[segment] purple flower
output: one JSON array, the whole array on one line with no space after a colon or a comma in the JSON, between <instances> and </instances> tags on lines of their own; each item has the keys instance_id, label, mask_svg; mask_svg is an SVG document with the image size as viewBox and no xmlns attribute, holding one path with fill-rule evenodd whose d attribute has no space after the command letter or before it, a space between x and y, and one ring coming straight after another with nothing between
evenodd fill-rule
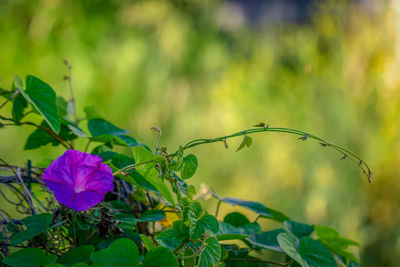
<instances>
[{"instance_id":1,"label":"purple flower","mask_svg":"<svg viewBox=\"0 0 400 267\"><path fill-rule=\"evenodd\" d=\"M43 176L43 180L49 188L53 192L56 199L59 203L64 205L77 211L87 210L102 201L106 193L113 190L113 175L110 167L102 163L102 159L98 156L74 150L67 150L64 154L51 163L45 170Z\"/></svg>"}]
</instances>

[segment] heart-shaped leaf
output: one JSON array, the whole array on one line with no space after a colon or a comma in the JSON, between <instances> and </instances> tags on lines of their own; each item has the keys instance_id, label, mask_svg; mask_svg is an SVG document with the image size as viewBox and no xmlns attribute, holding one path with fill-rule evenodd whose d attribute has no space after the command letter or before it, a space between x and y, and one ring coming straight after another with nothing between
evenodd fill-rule
<instances>
[{"instance_id":1,"label":"heart-shaped leaf","mask_svg":"<svg viewBox=\"0 0 400 267\"><path fill-rule=\"evenodd\" d=\"M207 239L204 243L205 245L201 253L198 264L199 267L206 267L213 266L213 264L217 264L220 260L221 256L221 248L219 243L217 239L213 237Z\"/></svg>"}]
</instances>

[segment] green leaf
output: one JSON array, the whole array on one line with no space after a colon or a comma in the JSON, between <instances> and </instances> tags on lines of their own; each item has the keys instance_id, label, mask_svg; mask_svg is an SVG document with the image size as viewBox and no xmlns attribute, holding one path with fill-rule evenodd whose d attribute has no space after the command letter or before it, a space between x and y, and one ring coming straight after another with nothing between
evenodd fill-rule
<instances>
[{"instance_id":1,"label":"green leaf","mask_svg":"<svg viewBox=\"0 0 400 267\"><path fill-rule=\"evenodd\" d=\"M136 139L126 135L129 131L121 129L109 122L101 118L93 118L88 121L88 129L92 136L90 139L94 141L106 143L112 143L123 146L130 146L128 147L140 146L150 150L149 148L142 144L137 141Z\"/></svg>"},{"instance_id":2,"label":"green leaf","mask_svg":"<svg viewBox=\"0 0 400 267\"><path fill-rule=\"evenodd\" d=\"M233 226L238 227L248 224L250 222L246 216L238 212L234 212L230 213L225 216L223 221L226 223L228 223Z\"/></svg>"},{"instance_id":3,"label":"green leaf","mask_svg":"<svg viewBox=\"0 0 400 267\"><path fill-rule=\"evenodd\" d=\"M84 109L84 111L86 115L86 119L89 120L97 118L102 118L98 113L95 107L93 106L86 106Z\"/></svg>"},{"instance_id":4,"label":"green leaf","mask_svg":"<svg viewBox=\"0 0 400 267\"><path fill-rule=\"evenodd\" d=\"M182 242L182 241L188 237L188 230L186 226L181 222L183 221L176 221L173 223L173 227L162 232L156 237L157 242L161 245L170 249L171 250L173 250L179 246Z\"/></svg>"},{"instance_id":5,"label":"green leaf","mask_svg":"<svg viewBox=\"0 0 400 267\"><path fill-rule=\"evenodd\" d=\"M109 122L103 119L95 118L97 119L92 119L88 121L88 129L92 136L95 137L106 135L118 136L123 135L129 132L129 131L121 129Z\"/></svg>"},{"instance_id":6,"label":"green leaf","mask_svg":"<svg viewBox=\"0 0 400 267\"><path fill-rule=\"evenodd\" d=\"M1 231L0 233L0 241L1 243L4 239L4 235Z\"/></svg>"},{"instance_id":7,"label":"green leaf","mask_svg":"<svg viewBox=\"0 0 400 267\"><path fill-rule=\"evenodd\" d=\"M46 265L54 263L56 259L56 255L48 255L46 256L42 250L38 248L25 248L15 252L7 257L3 259L3 264L4 263L12 267L19 267L24 266L35 267L39 267L46 266Z\"/></svg>"},{"instance_id":8,"label":"green leaf","mask_svg":"<svg viewBox=\"0 0 400 267\"><path fill-rule=\"evenodd\" d=\"M141 175L160 192L161 195L165 197L165 199L171 203L171 204L175 205L175 203L170 190L169 189L158 176L159 174L155 168L153 162L148 164L144 164L136 166L136 169L140 175ZM132 151L136 162L138 163L152 160L154 159L154 155L143 147L136 146L132 148Z\"/></svg>"},{"instance_id":9,"label":"green leaf","mask_svg":"<svg viewBox=\"0 0 400 267\"><path fill-rule=\"evenodd\" d=\"M258 202L252 201L247 201L237 198L226 198L220 197L214 193L214 197L215 197L223 202L227 203L231 205L236 206L237 205L248 209L266 218L269 218L278 221L282 221L282 219L284 219L288 220L289 218L281 213L266 207L262 204Z\"/></svg>"},{"instance_id":10,"label":"green leaf","mask_svg":"<svg viewBox=\"0 0 400 267\"><path fill-rule=\"evenodd\" d=\"M203 212L203 210L200 203L196 201L192 203L189 208L188 215L189 220L193 222L197 221L201 216Z\"/></svg>"},{"instance_id":11,"label":"green leaf","mask_svg":"<svg viewBox=\"0 0 400 267\"><path fill-rule=\"evenodd\" d=\"M189 185L185 190L187 197L192 200L194 198L192 197L196 195L196 190L194 186L193 185Z\"/></svg>"},{"instance_id":12,"label":"green leaf","mask_svg":"<svg viewBox=\"0 0 400 267\"><path fill-rule=\"evenodd\" d=\"M52 219L52 215L49 213L43 213L41 214L40 214L24 218L21 222L21 223L25 225L27 229L25 231L16 233L10 240L10 244L15 245L17 245L25 241L30 239L35 236L47 230L51 223Z\"/></svg>"},{"instance_id":13,"label":"green leaf","mask_svg":"<svg viewBox=\"0 0 400 267\"><path fill-rule=\"evenodd\" d=\"M327 248L320 242L309 237L304 237L300 239L299 252L303 260L307 263L309 267L317 267L321 266L328 267L336 267L337 265L335 260L333 256Z\"/></svg>"},{"instance_id":14,"label":"green leaf","mask_svg":"<svg viewBox=\"0 0 400 267\"><path fill-rule=\"evenodd\" d=\"M24 148L26 150L35 149L41 146L42 146L49 144L53 144L51 145L56 146L61 143L55 138L48 133L41 129L36 129L28 138ZM71 132L66 125L61 125L61 129L59 135L63 140L67 140L68 141L77 138L77 136L71 133ZM50 129L46 121L41 122L41 126L50 130Z\"/></svg>"},{"instance_id":15,"label":"green leaf","mask_svg":"<svg viewBox=\"0 0 400 267\"><path fill-rule=\"evenodd\" d=\"M85 262L89 262L90 256L94 251L95 250L93 246L89 245L84 245L74 248L73 250L69 251L58 258L57 263L63 264L68 267L72 266L77 263Z\"/></svg>"},{"instance_id":16,"label":"green leaf","mask_svg":"<svg viewBox=\"0 0 400 267\"><path fill-rule=\"evenodd\" d=\"M315 231L321 242L325 245L332 251L337 254L342 256L352 261L357 262L357 258L350 252L346 250L349 246L359 246L359 244L358 243L348 239L341 237L339 233L335 230L329 227L318 225L315 226Z\"/></svg>"},{"instance_id":17,"label":"green leaf","mask_svg":"<svg viewBox=\"0 0 400 267\"><path fill-rule=\"evenodd\" d=\"M211 237L204 241L205 245L205 246L202 251L199 260L198 266L201 267L209 267L214 265L212 264L216 264L219 263L221 256L221 248L219 243L217 239L213 237Z\"/></svg>"},{"instance_id":18,"label":"green leaf","mask_svg":"<svg viewBox=\"0 0 400 267\"><path fill-rule=\"evenodd\" d=\"M256 222L252 222L254 223L251 223L244 225L240 227L244 232L245 234L250 235L258 234L262 232L261 226Z\"/></svg>"},{"instance_id":19,"label":"green leaf","mask_svg":"<svg viewBox=\"0 0 400 267\"><path fill-rule=\"evenodd\" d=\"M290 257L292 258L303 267L320 267L318 266L336 267L337 265L335 260L333 256L327 248L320 242L311 238L306 236L301 238L300 241L289 233L283 232L278 235L278 242L283 251Z\"/></svg>"},{"instance_id":20,"label":"green leaf","mask_svg":"<svg viewBox=\"0 0 400 267\"><path fill-rule=\"evenodd\" d=\"M163 211L155 209L151 209L153 210L148 210L143 213L141 217L137 218L136 219L137 222L152 222L159 221L165 219L165 214Z\"/></svg>"},{"instance_id":21,"label":"green leaf","mask_svg":"<svg viewBox=\"0 0 400 267\"><path fill-rule=\"evenodd\" d=\"M240 145L236 151L237 152L241 150L245 147L250 147L252 143L252 138L249 136L245 135L243 140Z\"/></svg>"},{"instance_id":22,"label":"green leaf","mask_svg":"<svg viewBox=\"0 0 400 267\"><path fill-rule=\"evenodd\" d=\"M17 75L14 75L14 81L13 86L15 86L15 89L16 87L19 91L23 91L24 90L23 87L22 79Z\"/></svg>"},{"instance_id":23,"label":"green leaf","mask_svg":"<svg viewBox=\"0 0 400 267\"><path fill-rule=\"evenodd\" d=\"M145 247L148 251L152 249L154 246L153 241L148 237L146 235L140 234L140 237Z\"/></svg>"},{"instance_id":24,"label":"green leaf","mask_svg":"<svg viewBox=\"0 0 400 267\"><path fill-rule=\"evenodd\" d=\"M119 214L113 217L113 220L129 222L152 222L159 221L165 219L165 214L163 211L154 209L152 210L148 210L143 213L141 217L135 217L134 215L125 213Z\"/></svg>"},{"instance_id":25,"label":"green leaf","mask_svg":"<svg viewBox=\"0 0 400 267\"><path fill-rule=\"evenodd\" d=\"M191 154L190 154L183 158L183 166L181 172L181 178L183 179L187 179L192 177L195 173L197 169L198 165L198 161L195 155Z\"/></svg>"},{"instance_id":26,"label":"green leaf","mask_svg":"<svg viewBox=\"0 0 400 267\"><path fill-rule=\"evenodd\" d=\"M300 265L304 267L308 267L306 263L305 263L297 250L296 245L296 240L293 236L286 232L283 232L279 234L277 238L279 245L284 252L290 257L300 264Z\"/></svg>"},{"instance_id":27,"label":"green leaf","mask_svg":"<svg viewBox=\"0 0 400 267\"><path fill-rule=\"evenodd\" d=\"M110 151L106 151L108 152L102 152L98 155L103 158L104 161L111 159L111 163L112 163L111 167L112 169L115 165L115 169L112 171L116 171L125 167L129 165L131 165L135 163L134 159L125 155ZM159 193L157 189L151 184L142 176L134 169L129 172L129 175L118 175L119 178L124 180L128 182L129 183L134 184L138 186L140 186L148 190Z\"/></svg>"},{"instance_id":28,"label":"green leaf","mask_svg":"<svg viewBox=\"0 0 400 267\"><path fill-rule=\"evenodd\" d=\"M88 267L90 266L85 263L78 263L76 264L75 264L71 267Z\"/></svg>"},{"instance_id":29,"label":"green leaf","mask_svg":"<svg viewBox=\"0 0 400 267\"><path fill-rule=\"evenodd\" d=\"M249 237L249 236L244 233L243 229L235 227L227 223L223 222L219 222L219 230L217 234L217 238L219 241L226 240L243 239Z\"/></svg>"},{"instance_id":30,"label":"green leaf","mask_svg":"<svg viewBox=\"0 0 400 267\"><path fill-rule=\"evenodd\" d=\"M28 107L28 103L22 95L23 94L18 94L16 98L14 100L12 110L12 117L14 121L14 122L18 124L23 117L24 115L24 110Z\"/></svg>"},{"instance_id":31,"label":"green leaf","mask_svg":"<svg viewBox=\"0 0 400 267\"><path fill-rule=\"evenodd\" d=\"M278 235L286 231L283 229L277 229L275 230L269 231L256 234L246 239L248 241L253 245L257 246L256 247L274 251L283 252L283 251L279 244L277 239Z\"/></svg>"},{"instance_id":32,"label":"green leaf","mask_svg":"<svg viewBox=\"0 0 400 267\"><path fill-rule=\"evenodd\" d=\"M50 127L54 132L58 134L60 130L60 122L56 100L56 94L52 88L47 84L41 80L34 76L28 75L26 78L26 90L20 90L20 91L26 100L33 105L46 121Z\"/></svg>"},{"instance_id":33,"label":"green leaf","mask_svg":"<svg viewBox=\"0 0 400 267\"><path fill-rule=\"evenodd\" d=\"M90 258L93 263L93 267L130 267L139 266L139 253L138 249L136 245L132 240L126 238L118 239L111 243L109 247L105 249L91 254Z\"/></svg>"},{"instance_id":34,"label":"green leaf","mask_svg":"<svg viewBox=\"0 0 400 267\"><path fill-rule=\"evenodd\" d=\"M0 96L1 96L7 99L11 97L12 96L14 92L10 90L6 90L6 89L0 87Z\"/></svg>"},{"instance_id":35,"label":"green leaf","mask_svg":"<svg viewBox=\"0 0 400 267\"><path fill-rule=\"evenodd\" d=\"M294 235L299 238L301 238L305 236L310 236L311 234L314 230L314 225L310 225L293 221L289 220L290 221L285 221L284 224L286 230Z\"/></svg>"},{"instance_id":36,"label":"green leaf","mask_svg":"<svg viewBox=\"0 0 400 267\"><path fill-rule=\"evenodd\" d=\"M196 256L193 250L194 249L188 248L187 247L184 251L184 266L187 267L194 267L196 263Z\"/></svg>"},{"instance_id":37,"label":"green leaf","mask_svg":"<svg viewBox=\"0 0 400 267\"><path fill-rule=\"evenodd\" d=\"M203 216L198 220L194 219L189 219L191 220L189 230L190 236L192 240L196 240L200 238L205 231L208 230L213 233L215 234L217 233L219 229L219 225L218 221L214 216L207 214Z\"/></svg>"},{"instance_id":38,"label":"green leaf","mask_svg":"<svg viewBox=\"0 0 400 267\"><path fill-rule=\"evenodd\" d=\"M290 220L290 218L284 214L280 212L270 208L267 208L267 210L270 215L271 216L267 216L261 215L262 218L269 218L276 221L281 222L283 222L287 220Z\"/></svg>"},{"instance_id":39,"label":"green leaf","mask_svg":"<svg viewBox=\"0 0 400 267\"><path fill-rule=\"evenodd\" d=\"M179 265L177 260L173 253L168 249L164 247L156 247L149 251L146 255L143 261L143 267L154 267L158 266L169 267L178 267Z\"/></svg>"},{"instance_id":40,"label":"green leaf","mask_svg":"<svg viewBox=\"0 0 400 267\"><path fill-rule=\"evenodd\" d=\"M15 98L13 103L12 112L12 117L14 121L14 122L18 124L23 117L24 115L24 110L28 107L28 103L24 97L20 92ZM23 85L21 80L19 76L15 74L14 79L14 83L12 84L12 88L14 92L14 93L23 91ZM11 97L11 96L12 95L8 96Z\"/></svg>"}]
</instances>

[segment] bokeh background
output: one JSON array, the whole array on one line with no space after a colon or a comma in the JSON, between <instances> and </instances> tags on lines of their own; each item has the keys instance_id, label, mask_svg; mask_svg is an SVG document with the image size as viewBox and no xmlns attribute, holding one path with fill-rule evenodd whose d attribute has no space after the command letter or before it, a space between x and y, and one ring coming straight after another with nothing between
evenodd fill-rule
<instances>
[{"instance_id":1,"label":"bokeh background","mask_svg":"<svg viewBox=\"0 0 400 267\"><path fill-rule=\"evenodd\" d=\"M400 89L400 4L397 0L377 1L245 0L139 1L117 0L102 1L56 0L2 0L0 4L0 65L1 87L10 87L14 74L38 76L49 84L62 96L69 97L67 84L62 77L68 72L62 61L66 57L73 66L73 82L80 117L84 105L95 105L103 116L123 128L130 129L133 136L151 146L156 135L149 128L156 125L164 131L161 142L172 150L192 139L221 136L247 128L261 121L273 126L298 128L343 145L361 155L370 165L374 175L373 183L369 184L358 168L349 161L340 161L340 155L311 141L303 142L284 134L262 134L255 136L251 149L234 152L241 140L229 141L230 149L225 150L223 143L193 148L199 159L199 173L191 180L196 186L205 183L223 196L232 196L258 201L284 212L296 220L311 223L324 224L338 229L343 235L359 242L361 262L366 266L398 266L400 259ZM13 164L22 165L28 159L54 158L62 152L62 148L45 147L37 151L23 151L25 139L33 129L28 127L0 130L0 157ZM215 201L206 202L211 212L215 207ZM222 206L222 214L231 211L232 207Z\"/></svg>"}]
</instances>

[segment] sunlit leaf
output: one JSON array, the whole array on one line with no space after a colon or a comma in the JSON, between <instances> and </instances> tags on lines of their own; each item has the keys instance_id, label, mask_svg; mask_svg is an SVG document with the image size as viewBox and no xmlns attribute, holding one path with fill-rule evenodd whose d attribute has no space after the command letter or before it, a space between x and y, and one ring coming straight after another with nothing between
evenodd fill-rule
<instances>
[{"instance_id":1,"label":"sunlit leaf","mask_svg":"<svg viewBox=\"0 0 400 267\"><path fill-rule=\"evenodd\" d=\"M197 157L192 154L190 154L183 158L183 166L181 172L181 178L183 179L187 179L191 177L195 174L196 171L198 166L198 162Z\"/></svg>"},{"instance_id":2,"label":"sunlit leaf","mask_svg":"<svg viewBox=\"0 0 400 267\"><path fill-rule=\"evenodd\" d=\"M151 250L154 246L153 241L148 237L146 235L140 234L140 237L144 245L147 250Z\"/></svg>"},{"instance_id":3,"label":"sunlit leaf","mask_svg":"<svg viewBox=\"0 0 400 267\"><path fill-rule=\"evenodd\" d=\"M51 129L58 134L60 130L61 123L60 122L56 100L56 94L52 88L46 83L34 76L28 75L26 78L26 91L22 90L20 91L26 100L33 105L46 121Z\"/></svg>"},{"instance_id":4,"label":"sunlit leaf","mask_svg":"<svg viewBox=\"0 0 400 267\"><path fill-rule=\"evenodd\" d=\"M137 165L135 169L139 172L138 173L141 175L160 192L161 195L164 196L167 201L174 205L175 202L169 189L158 176L159 174L152 163L148 164ZM136 163L146 162L154 159L154 155L150 152L144 148L136 146L132 148L132 150Z\"/></svg>"}]
</instances>

